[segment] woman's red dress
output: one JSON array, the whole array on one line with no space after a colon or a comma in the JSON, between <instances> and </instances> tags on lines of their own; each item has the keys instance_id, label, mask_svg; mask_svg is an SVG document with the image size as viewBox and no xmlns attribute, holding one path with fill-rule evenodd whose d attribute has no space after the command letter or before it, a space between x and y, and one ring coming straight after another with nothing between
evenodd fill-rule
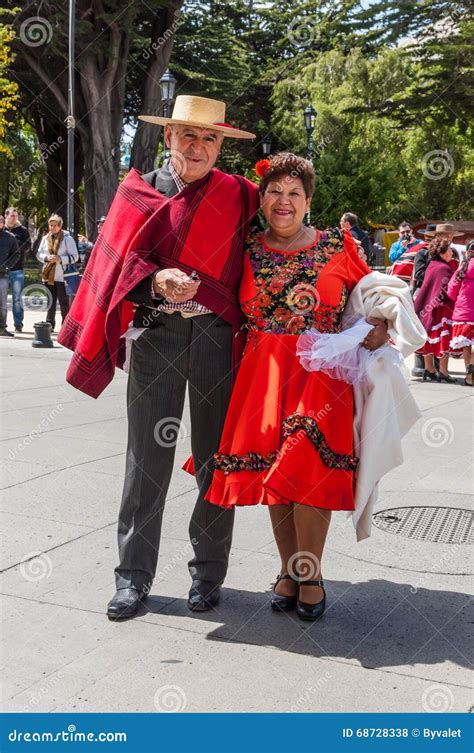
<instances>
[{"instance_id":1,"label":"woman's red dress","mask_svg":"<svg viewBox=\"0 0 474 753\"><path fill-rule=\"evenodd\" d=\"M342 313L349 294L357 282L371 270L359 257L352 237L345 232L343 242L340 231L318 232L314 242L303 248L288 252L270 249L261 233L253 234L247 243L240 294L242 308L248 320L248 338L229 406L219 450L215 457L215 472L206 496L209 502L228 508L237 505L297 503L335 510L354 510L354 472L358 462L353 453L353 395L351 385L318 372L305 371L296 355L296 344L300 334L310 328L332 333L340 331Z\"/></svg>"}]
</instances>

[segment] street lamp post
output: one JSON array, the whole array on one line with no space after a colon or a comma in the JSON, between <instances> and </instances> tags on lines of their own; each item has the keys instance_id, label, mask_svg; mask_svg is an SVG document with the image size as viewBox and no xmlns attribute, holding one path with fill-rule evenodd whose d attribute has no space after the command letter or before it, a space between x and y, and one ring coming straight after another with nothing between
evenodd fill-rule
<instances>
[{"instance_id":1,"label":"street lamp post","mask_svg":"<svg viewBox=\"0 0 474 753\"><path fill-rule=\"evenodd\" d=\"M177 81L168 68L166 70L159 82L160 83L161 97L163 108L163 116L168 118L171 110L171 105L174 98L174 94ZM164 133L164 127L163 129L164 156L166 160L170 157L170 153L166 145Z\"/></svg>"},{"instance_id":2,"label":"street lamp post","mask_svg":"<svg viewBox=\"0 0 474 753\"><path fill-rule=\"evenodd\" d=\"M272 144L272 140L270 134L268 134L262 139L261 143L262 153L265 158L268 157L271 153Z\"/></svg>"},{"instance_id":3,"label":"street lamp post","mask_svg":"<svg viewBox=\"0 0 474 753\"><path fill-rule=\"evenodd\" d=\"M70 0L69 5L69 42L68 57L68 109L66 121L67 131L67 185L66 208L66 222L69 233L74 237L74 152L75 130L74 101L74 68L75 46L75 0Z\"/></svg>"},{"instance_id":4,"label":"street lamp post","mask_svg":"<svg viewBox=\"0 0 474 753\"><path fill-rule=\"evenodd\" d=\"M313 135L317 113L310 103L304 110L304 121L307 137L307 159L313 162L314 158L314 150ZM305 219L305 223L309 226L311 223L311 216L310 209L308 209Z\"/></svg>"}]
</instances>

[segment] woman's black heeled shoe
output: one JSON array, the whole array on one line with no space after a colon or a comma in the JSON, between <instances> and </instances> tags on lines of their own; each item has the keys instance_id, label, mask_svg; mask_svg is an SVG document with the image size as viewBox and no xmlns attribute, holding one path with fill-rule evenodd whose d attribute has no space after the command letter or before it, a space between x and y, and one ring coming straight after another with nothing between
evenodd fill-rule
<instances>
[{"instance_id":1,"label":"woman's black heeled shoe","mask_svg":"<svg viewBox=\"0 0 474 753\"><path fill-rule=\"evenodd\" d=\"M468 386L472 387L473 386L474 378L474 365L469 365L466 370L466 377L464 380L465 385ZM470 381L468 381L469 376L470 377Z\"/></svg>"},{"instance_id":2,"label":"woman's black heeled shoe","mask_svg":"<svg viewBox=\"0 0 474 753\"><path fill-rule=\"evenodd\" d=\"M444 374L440 371L438 371L438 382L456 383L457 379L448 374Z\"/></svg>"},{"instance_id":3,"label":"woman's black heeled shoe","mask_svg":"<svg viewBox=\"0 0 474 753\"><path fill-rule=\"evenodd\" d=\"M316 620L324 613L326 604L326 593L324 589L324 585L323 580L300 580L299 585L318 586L323 587L324 594L323 599L319 602L315 604L310 604L297 600L296 609L299 618L303 620L312 621Z\"/></svg>"},{"instance_id":4,"label":"woman's black heeled shoe","mask_svg":"<svg viewBox=\"0 0 474 753\"><path fill-rule=\"evenodd\" d=\"M432 382L439 382L438 372L436 371L431 372L427 369L425 369L423 374L422 381L425 382L429 381Z\"/></svg>"},{"instance_id":5,"label":"woman's black heeled shoe","mask_svg":"<svg viewBox=\"0 0 474 753\"><path fill-rule=\"evenodd\" d=\"M271 608L276 611L280 611L285 612L293 610L296 606L297 600L297 594L290 596L286 596L275 593L275 588L279 581L284 580L291 580L297 583L297 581L290 574L279 574L273 587L273 591L271 601Z\"/></svg>"}]
</instances>

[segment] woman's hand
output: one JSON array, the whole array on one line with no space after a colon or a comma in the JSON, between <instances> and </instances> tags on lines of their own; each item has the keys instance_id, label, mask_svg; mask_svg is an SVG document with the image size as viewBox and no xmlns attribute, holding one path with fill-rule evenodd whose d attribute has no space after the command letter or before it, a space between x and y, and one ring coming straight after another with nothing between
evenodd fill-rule
<instances>
[{"instance_id":1,"label":"woman's hand","mask_svg":"<svg viewBox=\"0 0 474 753\"><path fill-rule=\"evenodd\" d=\"M367 334L362 343L363 347L371 351L374 351L386 343L390 339L388 333L388 327L386 322L387 321L371 317L367 317L367 322L375 327Z\"/></svg>"}]
</instances>

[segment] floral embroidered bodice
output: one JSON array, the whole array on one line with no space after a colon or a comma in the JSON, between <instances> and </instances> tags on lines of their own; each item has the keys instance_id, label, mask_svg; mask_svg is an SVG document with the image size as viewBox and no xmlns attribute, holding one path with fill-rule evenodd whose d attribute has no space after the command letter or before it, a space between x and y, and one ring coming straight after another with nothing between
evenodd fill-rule
<instances>
[{"instance_id":1,"label":"floral embroidered bodice","mask_svg":"<svg viewBox=\"0 0 474 753\"><path fill-rule=\"evenodd\" d=\"M301 249L287 252L269 249L261 232L253 233L247 241L243 285L241 289L241 307L248 321L248 329L281 334L298 335L310 328L315 328L322 332L334 333L340 331L342 316L349 294L348 284L352 288L355 281L347 279L347 265L342 263L346 255L342 231L335 229L317 232L315 240ZM335 274L325 274L322 285L322 273L329 264ZM335 256L342 257L336 262Z\"/></svg>"}]
</instances>

